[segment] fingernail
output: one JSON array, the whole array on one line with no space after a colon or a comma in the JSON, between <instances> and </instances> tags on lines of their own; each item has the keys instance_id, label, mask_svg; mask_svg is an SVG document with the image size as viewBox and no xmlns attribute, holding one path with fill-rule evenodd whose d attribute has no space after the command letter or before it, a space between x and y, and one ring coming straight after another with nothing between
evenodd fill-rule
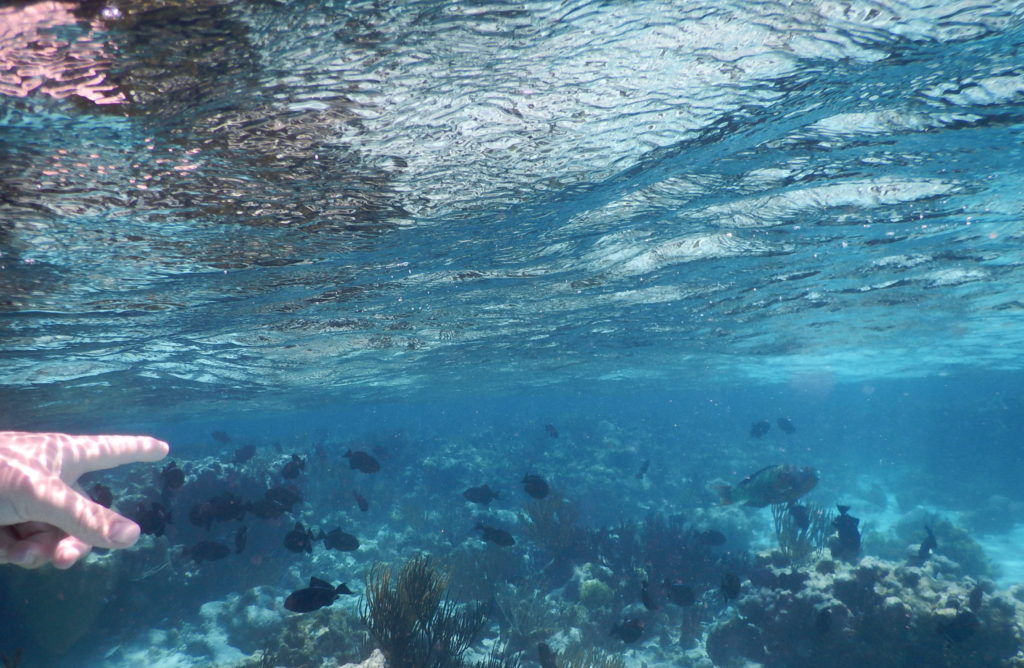
<instances>
[{"instance_id":1,"label":"fingernail","mask_svg":"<svg viewBox=\"0 0 1024 668\"><path fill-rule=\"evenodd\" d=\"M113 524L109 534L111 541L121 546L127 547L135 543L139 536L140 531L138 525L130 521L121 521Z\"/></svg>"}]
</instances>

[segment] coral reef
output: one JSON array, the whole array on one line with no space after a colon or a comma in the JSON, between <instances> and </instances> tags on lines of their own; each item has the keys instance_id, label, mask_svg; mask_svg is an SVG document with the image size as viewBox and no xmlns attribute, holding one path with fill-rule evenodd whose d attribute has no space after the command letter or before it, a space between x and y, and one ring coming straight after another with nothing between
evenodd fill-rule
<instances>
[{"instance_id":1,"label":"coral reef","mask_svg":"<svg viewBox=\"0 0 1024 668\"><path fill-rule=\"evenodd\" d=\"M776 568L767 557L755 565L756 583L739 599L733 612L713 625L706 642L707 653L718 667L729 668L755 661L766 668L808 668L826 665L836 668L915 668L921 666L969 668L1018 668L1024 665L1024 634L1019 623L1024 617L1024 603L1006 594L989 595L974 579L946 580L931 561L919 567L868 557L853 565L824 558L808 569Z\"/></svg>"},{"instance_id":2,"label":"coral reef","mask_svg":"<svg viewBox=\"0 0 1024 668\"><path fill-rule=\"evenodd\" d=\"M790 504L773 504L771 508L775 536L780 551L791 565L799 565L814 557L820 556L828 538L835 530L832 524L834 517L832 512L812 504L797 506Z\"/></svg>"}]
</instances>

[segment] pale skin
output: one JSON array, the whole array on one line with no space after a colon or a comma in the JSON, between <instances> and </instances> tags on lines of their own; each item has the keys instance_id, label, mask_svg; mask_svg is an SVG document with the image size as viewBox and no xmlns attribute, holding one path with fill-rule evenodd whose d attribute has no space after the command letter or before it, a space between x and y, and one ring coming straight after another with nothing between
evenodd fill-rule
<instances>
[{"instance_id":1,"label":"pale skin","mask_svg":"<svg viewBox=\"0 0 1024 668\"><path fill-rule=\"evenodd\" d=\"M146 436L108 435L79 435L0 431L0 564L10 563L27 568L37 568L49 563L60 569L67 569L95 547L114 549L129 547L139 539L140 527L130 520L94 502L86 496L76 482L82 474L134 462L153 462L162 459L169 450L168 443Z\"/></svg>"}]
</instances>

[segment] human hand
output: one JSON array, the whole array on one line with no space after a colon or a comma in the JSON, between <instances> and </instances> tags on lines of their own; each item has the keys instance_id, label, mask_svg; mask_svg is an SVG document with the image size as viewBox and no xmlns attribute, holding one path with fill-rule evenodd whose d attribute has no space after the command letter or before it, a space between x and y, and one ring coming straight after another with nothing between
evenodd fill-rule
<instances>
[{"instance_id":1,"label":"human hand","mask_svg":"<svg viewBox=\"0 0 1024 668\"><path fill-rule=\"evenodd\" d=\"M165 442L145 436L101 435L78 435L0 431L0 564L11 563L28 568L37 568L51 561L57 568L67 569L94 547L119 548L129 547L137 541L141 530L134 522L88 499L75 481L84 473L138 461L151 462L164 458L170 448Z\"/></svg>"}]
</instances>

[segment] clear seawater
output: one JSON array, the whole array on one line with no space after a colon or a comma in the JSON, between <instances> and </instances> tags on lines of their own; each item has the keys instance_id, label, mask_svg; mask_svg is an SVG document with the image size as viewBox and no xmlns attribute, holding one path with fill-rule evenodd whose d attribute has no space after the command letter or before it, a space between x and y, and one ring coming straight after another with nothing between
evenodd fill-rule
<instances>
[{"instance_id":1,"label":"clear seawater","mask_svg":"<svg viewBox=\"0 0 1024 668\"><path fill-rule=\"evenodd\" d=\"M62 643L28 629L61 606L10 592L52 590L0 569L0 654L25 647L25 666L237 665L284 624L279 599L313 576L359 585L371 565L478 543L475 521L521 527L524 473L543 473L590 528L642 521L650 512L716 521L712 480L735 481L771 463L814 466L821 481L806 499L825 508L845 502L888 550L914 550L928 523L942 517L983 546L999 589L1024 581L1024 1L446 2L176 1L86 5L68 2L0 4L0 428L81 433L146 433L165 439L189 477L167 536L144 539L89 607L87 630ZM281 464L295 451L311 461L297 483L308 499L295 519L253 531L248 554L196 566L179 551L205 534L188 523L188 504L238 483L230 463L237 447L258 447L245 479L276 485ZM344 526L375 546L349 555L288 553L279 540L296 519L316 527ZM221 633L210 606L261 588L256 638ZM153 497L159 466L136 466L101 476L128 509ZM771 515L743 510L737 552L771 548ZM684 665L649 636L644 646L602 645L634 665ZM341 455L363 446L382 456L381 473L360 478ZM503 491L490 510L466 505L460 490L487 482ZM519 532L516 578L540 560ZM610 609L627 615L636 596L621 590ZM368 514L353 507L353 488L370 498ZM339 601L357 630L359 602ZM749 433L760 419L773 425L762 439ZM787 435L774 422L785 415L798 429Z\"/></svg>"}]
</instances>

